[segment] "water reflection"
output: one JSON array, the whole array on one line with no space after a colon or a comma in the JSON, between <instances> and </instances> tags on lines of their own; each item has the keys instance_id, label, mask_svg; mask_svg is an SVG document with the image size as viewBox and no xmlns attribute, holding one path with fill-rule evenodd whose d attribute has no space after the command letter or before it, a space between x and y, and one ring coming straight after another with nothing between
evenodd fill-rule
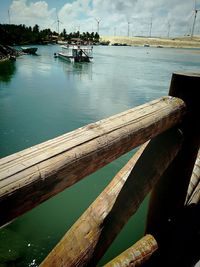
<instances>
[{"instance_id":1,"label":"water reflection","mask_svg":"<svg viewBox=\"0 0 200 267\"><path fill-rule=\"evenodd\" d=\"M7 61L1 62L0 63L0 82L3 82L8 83L12 80L11 79L15 73L16 71L16 67L15 62L8 60Z\"/></svg>"},{"instance_id":2,"label":"water reflection","mask_svg":"<svg viewBox=\"0 0 200 267\"><path fill-rule=\"evenodd\" d=\"M81 80L85 77L86 77L90 80L92 80L92 69L93 63L91 62L80 62L82 63L74 62L76 63L69 62L60 58L58 58L59 64L61 65L63 70L67 75L70 79L70 77L77 78L78 76L79 80Z\"/></svg>"}]
</instances>

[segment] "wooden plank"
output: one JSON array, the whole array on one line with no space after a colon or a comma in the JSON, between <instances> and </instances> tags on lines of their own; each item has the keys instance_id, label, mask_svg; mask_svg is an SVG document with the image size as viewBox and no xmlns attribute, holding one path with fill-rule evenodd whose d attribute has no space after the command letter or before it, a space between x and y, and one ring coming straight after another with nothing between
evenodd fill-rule
<instances>
[{"instance_id":1,"label":"wooden plank","mask_svg":"<svg viewBox=\"0 0 200 267\"><path fill-rule=\"evenodd\" d=\"M103 266L106 267L127 267L132 266L130 267L142 266L143 263L147 261L156 250L158 247L157 243L155 239L152 235L146 235L138 241L132 246L115 258Z\"/></svg>"},{"instance_id":2,"label":"wooden plank","mask_svg":"<svg viewBox=\"0 0 200 267\"><path fill-rule=\"evenodd\" d=\"M164 97L111 117L83 127L72 132L7 157L0 160L0 225L4 224L27 211L73 184L127 152L151 138L180 122L185 111L185 105L183 101L177 98L168 97Z\"/></svg>"},{"instance_id":3,"label":"wooden plank","mask_svg":"<svg viewBox=\"0 0 200 267\"><path fill-rule=\"evenodd\" d=\"M159 241L162 237L162 226L166 224L168 220L176 214L179 209L183 208L185 201L187 190L194 166L200 144L199 110L199 99L200 77L200 73L174 73L172 77L169 94L183 99L187 107L187 113L183 121L180 126L180 130L183 132L184 140L181 150L164 174L154 189L151 195L146 233L151 233Z\"/></svg>"},{"instance_id":4,"label":"wooden plank","mask_svg":"<svg viewBox=\"0 0 200 267\"><path fill-rule=\"evenodd\" d=\"M182 140L182 134L176 129L172 129L163 133L151 140L145 148L143 152L139 151L133 157L129 163L119 172L107 187L71 228L62 239L41 264L40 267L55 267L66 266L70 267L87 266L95 266L119 232L128 220L135 212L147 194L151 190L162 174L178 152L180 148Z\"/></svg>"}]
</instances>

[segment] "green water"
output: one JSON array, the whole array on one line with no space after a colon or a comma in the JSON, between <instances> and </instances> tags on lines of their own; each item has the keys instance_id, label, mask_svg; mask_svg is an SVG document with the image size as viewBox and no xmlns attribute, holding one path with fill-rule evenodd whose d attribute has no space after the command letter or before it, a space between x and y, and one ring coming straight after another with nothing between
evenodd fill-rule
<instances>
[{"instance_id":1,"label":"green water","mask_svg":"<svg viewBox=\"0 0 200 267\"><path fill-rule=\"evenodd\" d=\"M0 158L75 129L82 126L139 105L167 94L172 72L185 70L194 71L199 70L200 62L200 51L188 49L171 49L144 47L94 47L94 63L68 63L53 57L53 53L58 51L58 46L38 46L38 56L27 55L18 58L16 62L10 62L0 63ZM98 195L134 152L131 152L68 189L32 210L0 230L0 266L37 266L88 206ZM118 254L132 244L143 235L144 230L148 199L146 199L135 216L133 216L112 245L102 260L101 265Z\"/></svg>"}]
</instances>

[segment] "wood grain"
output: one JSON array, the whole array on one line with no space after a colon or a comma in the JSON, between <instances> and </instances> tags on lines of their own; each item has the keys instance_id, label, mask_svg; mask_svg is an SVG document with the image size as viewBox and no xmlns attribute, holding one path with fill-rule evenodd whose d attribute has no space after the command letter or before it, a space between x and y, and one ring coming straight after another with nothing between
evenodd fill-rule
<instances>
[{"instance_id":1,"label":"wood grain","mask_svg":"<svg viewBox=\"0 0 200 267\"><path fill-rule=\"evenodd\" d=\"M0 160L0 226L15 218L77 182L84 177L92 173L127 152L145 142L151 138L179 123L182 119L186 109L184 102L178 98L170 97L164 97L134 108L122 113L86 126L56 138L6 157Z\"/></svg>"},{"instance_id":2,"label":"wood grain","mask_svg":"<svg viewBox=\"0 0 200 267\"><path fill-rule=\"evenodd\" d=\"M182 144L182 135L178 129L170 129L151 140L146 147L144 146L138 151L128 163L114 178L101 194L76 222L41 264L40 267L58 267L62 266L77 267L89 266L94 267L101 258L112 242L131 216L135 213L145 197L155 185L163 173L177 154Z\"/></svg>"}]
</instances>

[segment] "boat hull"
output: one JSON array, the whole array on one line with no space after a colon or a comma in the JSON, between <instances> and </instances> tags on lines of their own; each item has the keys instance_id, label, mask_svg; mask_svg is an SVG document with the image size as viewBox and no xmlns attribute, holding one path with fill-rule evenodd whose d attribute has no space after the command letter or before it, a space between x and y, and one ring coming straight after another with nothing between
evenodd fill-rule
<instances>
[{"instance_id":1,"label":"boat hull","mask_svg":"<svg viewBox=\"0 0 200 267\"><path fill-rule=\"evenodd\" d=\"M62 58L63 59L68 61L69 62L91 62L92 58L92 57L79 56L73 57L75 56L69 56L62 53L58 53L58 57Z\"/></svg>"},{"instance_id":2,"label":"boat hull","mask_svg":"<svg viewBox=\"0 0 200 267\"><path fill-rule=\"evenodd\" d=\"M35 54L36 53L38 48L34 47L22 47L22 51L25 53L30 54Z\"/></svg>"}]
</instances>

